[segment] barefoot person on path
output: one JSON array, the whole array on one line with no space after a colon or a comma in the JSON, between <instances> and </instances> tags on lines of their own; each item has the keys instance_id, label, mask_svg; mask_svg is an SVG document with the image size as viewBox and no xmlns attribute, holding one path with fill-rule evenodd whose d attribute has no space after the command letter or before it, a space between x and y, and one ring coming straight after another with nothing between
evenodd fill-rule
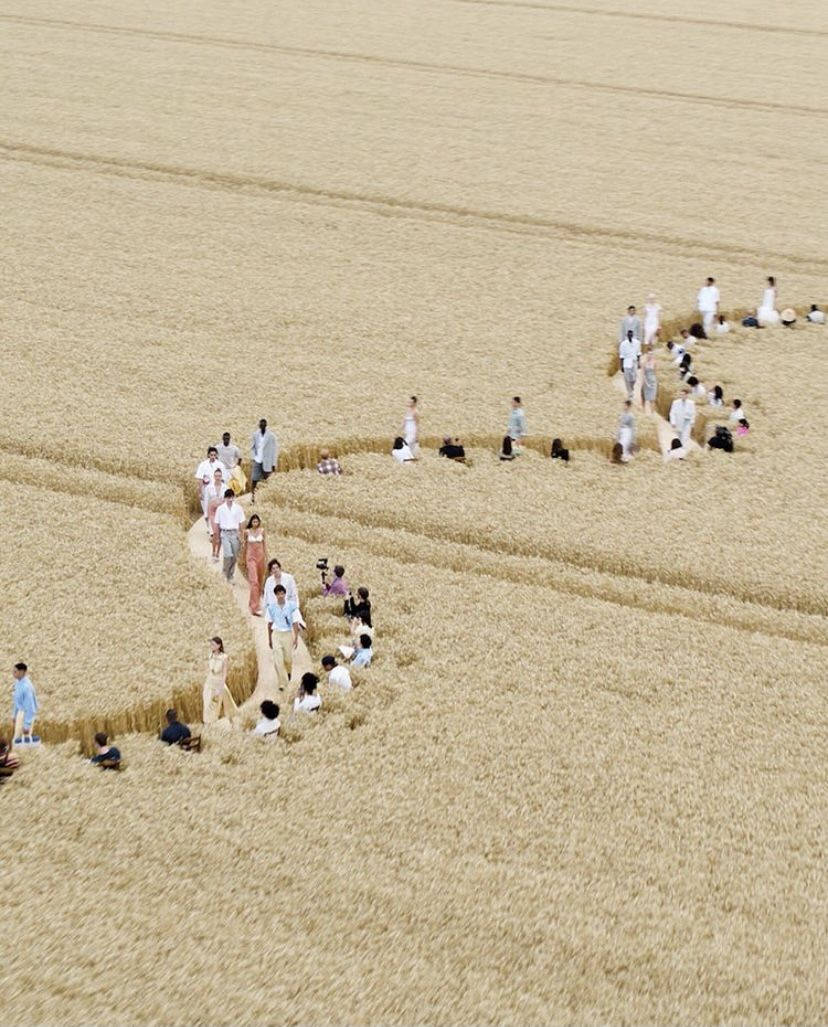
<instances>
[{"instance_id":1,"label":"barefoot person on path","mask_svg":"<svg viewBox=\"0 0 828 1027\"><path fill-rule=\"evenodd\" d=\"M647 345L653 344L660 329L661 312L662 310L661 306L657 303L655 295L651 293L648 297L644 309L645 313L644 326L644 344Z\"/></svg>"},{"instance_id":2,"label":"barefoot person on path","mask_svg":"<svg viewBox=\"0 0 828 1027\"><path fill-rule=\"evenodd\" d=\"M416 457L419 444L419 415L417 407L417 396L411 396L407 403L402 428L402 436L412 455Z\"/></svg>"},{"instance_id":3,"label":"barefoot person on path","mask_svg":"<svg viewBox=\"0 0 828 1027\"><path fill-rule=\"evenodd\" d=\"M669 421L681 442L682 447L686 449L690 440L692 428L695 421L696 414L695 403L690 397L690 389L685 386L681 391L680 396L673 400L669 414Z\"/></svg>"},{"instance_id":4,"label":"barefoot person on path","mask_svg":"<svg viewBox=\"0 0 828 1027\"><path fill-rule=\"evenodd\" d=\"M216 635L210 641L210 653L208 659L208 670L203 689L203 723L208 726L224 716L233 721L237 713L237 708L226 682L228 666L228 658L225 652L222 639Z\"/></svg>"},{"instance_id":5,"label":"barefoot person on path","mask_svg":"<svg viewBox=\"0 0 828 1027\"><path fill-rule=\"evenodd\" d=\"M258 514L253 514L249 519L243 533L242 563L245 567L249 586L249 609L251 614L255 616L261 616L261 597L265 579L266 555L266 534Z\"/></svg>"},{"instance_id":6,"label":"barefoot person on path","mask_svg":"<svg viewBox=\"0 0 828 1027\"><path fill-rule=\"evenodd\" d=\"M215 520L220 532L223 561L223 572L228 582L232 582L241 546L239 530L245 519L244 511L240 504L235 500L233 491L229 488L225 490L224 501L218 508L216 512Z\"/></svg>"}]
</instances>

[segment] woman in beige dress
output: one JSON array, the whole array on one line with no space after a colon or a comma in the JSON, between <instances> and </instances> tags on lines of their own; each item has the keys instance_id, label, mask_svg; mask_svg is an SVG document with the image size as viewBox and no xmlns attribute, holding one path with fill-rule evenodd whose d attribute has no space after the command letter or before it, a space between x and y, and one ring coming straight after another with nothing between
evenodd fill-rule
<instances>
[{"instance_id":1,"label":"woman in beige dress","mask_svg":"<svg viewBox=\"0 0 828 1027\"><path fill-rule=\"evenodd\" d=\"M208 671L203 690L203 723L208 726L224 716L233 722L238 710L226 683L228 660L221 637L213 637L210 641L210 653L208 661Z\"/></svg>"}]
</instances>

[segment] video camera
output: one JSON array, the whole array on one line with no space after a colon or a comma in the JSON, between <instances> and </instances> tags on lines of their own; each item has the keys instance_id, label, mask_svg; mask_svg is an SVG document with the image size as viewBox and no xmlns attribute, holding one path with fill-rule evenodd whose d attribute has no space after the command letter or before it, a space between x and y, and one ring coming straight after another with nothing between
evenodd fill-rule
<instances>
[{"instance_id":1,"label":"video camera","mask_svg":"<svg viewBox=\"0 0 828 1027\"><path fill-rule=\"evenodd\" d=\"M323 588L325 585L329 567L328 558L319 558L316 563L316 569L320 571Z\"/></svg>"}]
</instances>

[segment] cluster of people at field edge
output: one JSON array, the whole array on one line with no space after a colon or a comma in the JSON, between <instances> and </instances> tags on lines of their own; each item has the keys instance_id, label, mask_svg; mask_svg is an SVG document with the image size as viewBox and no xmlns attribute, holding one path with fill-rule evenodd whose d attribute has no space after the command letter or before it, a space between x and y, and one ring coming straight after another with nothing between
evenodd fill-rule
<instances>
[{"instance_id":1,"label":"cluster of people at field edge","mask_svg":"<svg viewBox=\"0 0 828 1027\"><path fill-rule=\"evenodd\" d=\"M714 278L709 277L697 295L697 307L702 319L680 332L680 340L668 340L666 348L676 367L681 385L679 393L672 401L668 419L674 435L664 459L668 461L683 459L687 455L696 418L696 403L705 402L712 408L723 408L725 403L722 386L718 384L709 389L699 379L695 372L691 350L696 342L729 333L732 327L720 312L720 294ZM662 310L652 293L645 304L643 324L635 306L630 306L619 324L618 343L619 370L623 376L627 397L620 417L612 451L613 463L627 463L636 452L636 427L632 402L639 397L645 413L652 414L658 388L656 372L655 348L660 338ZM776 325L791 328L796 324L796 311L788 307L780 312L776 308L777 285L774 277L770 276L755 315L745 316L742 326L759 328ZM728 425L717 425L707 444L708 448L733 452L733 430L738 435L746 435L751 428L741 399L732 400ZM814 324L825 324L825 314L813 303L805 319Z\"/></svg>"}]
</instances>

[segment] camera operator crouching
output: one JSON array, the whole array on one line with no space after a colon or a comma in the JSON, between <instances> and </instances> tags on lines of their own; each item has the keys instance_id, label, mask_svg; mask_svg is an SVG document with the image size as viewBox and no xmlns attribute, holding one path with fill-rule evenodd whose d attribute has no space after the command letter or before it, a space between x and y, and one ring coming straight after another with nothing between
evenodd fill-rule
<instances>
[{"instance_id":1,"label":"camera operator crouching","mask_svg":"<svg viewBox=\"0 0 828 1027\"><path fill-rule=\"evenodd\" d=\"M321 572L322 586L322 592L323 596L347 596L349 593L349 586L344 577L345 573L345 568L341 565L335 565L333 569L333 577L328 582L329 567L328 558L319 558L316 563L316 568Z\"/></svg>"}]
</instances>

